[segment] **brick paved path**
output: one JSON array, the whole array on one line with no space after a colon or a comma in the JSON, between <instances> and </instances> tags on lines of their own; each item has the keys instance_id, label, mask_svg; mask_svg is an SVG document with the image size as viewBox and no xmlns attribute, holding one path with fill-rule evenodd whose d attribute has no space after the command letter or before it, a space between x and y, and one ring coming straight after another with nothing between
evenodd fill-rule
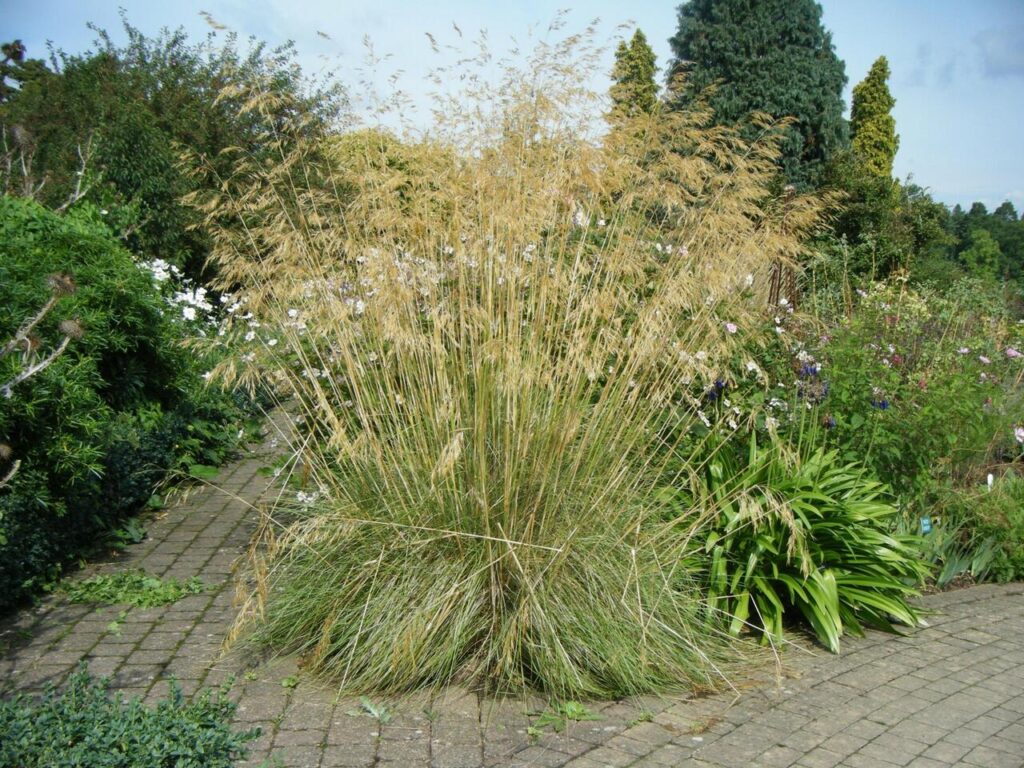
<instances>
[{"instance_id":1,"label":"brick paved path","mask_svg":"<svg viewBox=\"0 0 1024 768\"><path fill-rule=\"evenodd\" d=\"M257 517L252 506L268 493L268 480L256 472L269 461L268 445L222 471L213 488L203 488L150 525L148 540L128 548L124 557L89 571L140 567L158 576L199 577L217 588L159 609L128 608L117 630L110 628L124 608L69 605L55 597L0 624L0 689L34 691L49 681L59 682L84 658L95 674L111 675L113 687L154 700L166 693L168 676L176 676L187 694L237 673L238 723L264 728L247 765L258 765L271 755L286 767L474 768L485 765L590 768L609 766L678 766L745 768L749 766L860 767L965 765L991 768L1024 766L1024 585L985 586L925 598L925 604L940 611L925 628L905 638L872 633L864 640L846 640L842 656L799 650L787 652L781 677L735 695L686 700L653 698L587 704L600 720L570 723L565 732L532 738L526 731L545 701L490 701L458 689L386 702L393 716L387 723L363 714L357 698L340 698L298 675L295 689L281 683L297 673L293 663L280 659L247 671L240 659L220 656L220 644L232 619L230 568L248 541Z\"/></svg>"}]
</instances>

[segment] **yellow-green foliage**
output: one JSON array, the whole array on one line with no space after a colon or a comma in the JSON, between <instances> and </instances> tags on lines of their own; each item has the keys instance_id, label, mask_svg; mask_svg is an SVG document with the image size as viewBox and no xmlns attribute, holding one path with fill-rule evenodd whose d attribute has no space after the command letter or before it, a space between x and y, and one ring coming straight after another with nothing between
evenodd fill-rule
<instances>
[{"instance_id":1,"label":"yellow-green foliage","mask_svg":"<svg viewBox=\"0 0 1024 768\"><path fill-rule=\"evenodd\" d=\"M700 392L718 377L727 377L731 358L762 308L770 265L798 254L798 236L815 222L816 201L796 198L784 209L769 197L778 134L766 123L763 141L748 145L727 128L711 127L707 108L640 119L595 139L592 119L603 110L595 95L580 90L579 39L541 48L522 70L508 69L493 89L468 76L472 87L459 99L444 102L429 137L395 137L380 129L304 140L274 168L239 167L240 178L252 179L242 194L205 203L219 232L216 263L227 284L242 288L247 302L234 314L254 349L224 374L244 381L271 380L294 399L301 418L292 440L308 481L298 500L271 513L252 552L254 583L246 607L257 638L278 650L302 652L309 668L351 687L393 690L460 679L494 688L538 687L564 696L607 695L720 683L726 642L699 624L698 593L678 566L701 515L668 521L651 488L671 480L678 441L699 418Z\"/></svg>"},{"instance_id":2,"label":"yellow-green foliage","mask_svg":"<svg viewBox=\"0 0 1024 768\"><path fill-rule=\"evenodd\" d=\"M873 64L866 78L854 87L851 114L851 142L853 150L861 158L868 172L883 178L891 178L894 158L899 146L899 138L895 131L895 120L891 114L895 101L890 92L887 83L890 73L888 62L884 56L880 56Z\"/></svg>"}]
</instances>

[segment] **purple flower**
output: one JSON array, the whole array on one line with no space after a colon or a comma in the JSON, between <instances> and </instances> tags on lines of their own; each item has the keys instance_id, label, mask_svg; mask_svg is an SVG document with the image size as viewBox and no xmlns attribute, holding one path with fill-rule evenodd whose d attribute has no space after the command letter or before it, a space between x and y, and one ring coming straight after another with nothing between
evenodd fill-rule
<instances>
[{"instance_id":1,"label":"purple flower","mask_svg":"<svg viewBox=\"0 0 1024 768\"><path fill-rule=\"evenodd\" d=\"M967 347L962 347L957 350L958 354L962 355L969 354L971 350Z\"/></svg>"},{"instance_id":2,"label":"purple flower","mask_svg":"<svg viewBox=\"0 0 1024 768\"><path fill-rule=\"evenodd\" d=\"M1022 353L1013 347L1006 347L1005 353L1008 358L1018 358L1022 357Z\"/></svg>"},{"instance_id":3,"label":"purple flower","mask_svg":"<svg viewBox=\"0 0 1024 768\"><path fill-rule=\"evenodd\" d=\"M726 382L721 379L716 379L712 387L709 388L705 394L706 399L710 402L715 402L726 387Z\"/></svg>"},{"instance_id":4,"label":"purple flower","mask_svg":"<svg viewBox=\"0 0 1024 768\"><path fill-rule=\"evenodd\" d=\"M736 324L727 321L724 325L726 331L730 334L734 334L737 332L738 328Z\"/></svg>"}]
</instances>

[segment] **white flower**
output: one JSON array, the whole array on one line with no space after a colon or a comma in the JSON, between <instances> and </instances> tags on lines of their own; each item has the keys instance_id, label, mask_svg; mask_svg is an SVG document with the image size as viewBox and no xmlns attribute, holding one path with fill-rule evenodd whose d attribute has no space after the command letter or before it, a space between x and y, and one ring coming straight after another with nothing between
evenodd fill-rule
<instances>
[{"instance_id":1,"label":"white flower","mask_svg":"<svg viewBox=\"0 0 1024 768\"><path fill-rule=\"evenodd\" d=\"M297 318L299 313L299 309L292 308L287 311L287 316L292 319Z\"/></svg>"},{"instance_id":2,"label":"white flower","mask_svg":"<svg viewBox=\"0 0 1024 768\"><path fill-rule=\"evenodd\" d=\"M1019 426L1014 429L1014 437L1016 441L1020 444L1024 445L1024 426Z\"/></svg>"},{"instance_id":3,"label":"white flower","mask_svg":"<svg viewBox=\"0 0 1024 768\"><path fill-rule=\"evenodd\" d=\"M360 299L356 301L354 306L356 315L360 315L364 313L366 308L366 303Z\"/></svg>"},{"instance_id":4,"label":"white flower","mask_svg":"<svg viewBox=\"0 0 1024 768\"><path fill-rule=\"evenodd\" d=\"M754 281L754 277L752 273L748 273L746 277L744 282L746 287L748 288L752 286Z\"/></svg>"},{"instance_id":5,"label":"white flower","mask_svg":"<svg viewBox=\"0 0 1024 768\"><path fill-rule=\"evenodd\" d=\"M320 496L320 492L318 491L311 493L306 493L300 490L296 495L296 500L304 506L309 506L316 502Z\"/></svg>"},{"instance_id":6,"label":"white flower","mask_svg":"<svg viewBox=\"0 0 1024 768\"><path fill-rule=\"evenodd\" d=\"M783 297L779 299L779 306L784 307L788 306L789 304L789 300L785 297Z\"/></svg>"},{"instance_id":7,"label":"white flower","mask_svg":"<svg viewBox=\"0 0 1024 768\"><path fill-rule=\"evenodd\" d=\"M196 320L196 311L194 307L190 306L182 307L182 314L185 320Z\"/></svg>"},{"instance_id":8,"label":"white flower","mask_svg":"<svg viewBox=\"0 0 1024 768\"><path fill-rule=\"evenodd\" d=\"M602 227L606 226L606 220L602 218L598 220L598 227Z\"/></svg>"},{"instance_id":9,"label":"white flower","mask_svg":"<svg viewBox=\"0 0 1024 768\"><path fill-rule=\"evenodd\" d=\"M250 330L250 331L245 334L244 339L246 341L252 341L255 337L256 336L255 331Z\"/></svg>"},{"instance_id":10,"label":"white flower","mask_svg":"<svg viewBox=\"0 0 1024 768\"><path fill-rule=\"evenodd\" d=\"M730 429L737 430L738 426L737 422L732 418L727 419L727 423L730 428Z\"/></svg>"},{"instance_id":11,"label":"white flower","mask_svg":"<svg viewBox=\"0 0 1024 768\"><path fill-rule=\"evenodd\" d=\"M272 347L276 345L279 341L275 338L272 338L267 341L267 345Z\"/></svg>"}]
</instances>

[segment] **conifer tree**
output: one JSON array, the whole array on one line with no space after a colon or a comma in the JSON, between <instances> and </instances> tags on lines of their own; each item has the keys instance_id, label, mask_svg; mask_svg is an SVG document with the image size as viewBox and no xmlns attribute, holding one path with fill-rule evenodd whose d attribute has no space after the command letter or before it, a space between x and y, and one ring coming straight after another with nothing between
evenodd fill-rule
<instances>
[{"instance_id":1,"label":"conifer tree","mask_svg":"<svg viewBox=\"0 0 1024 768\"><path fill-rule=\"evenodd\" d=\"M895 120L891 114L895 101L889 90L887 82L891 72L885 56L880 56L873 64L866 78L854 87L850 127L852 148L869 172L881 178L891 178L894 158L899 146L899 138L895 130Z\"/></svg>"},{"instance_id":2,"label":"conifer tree","mask_svg":"<svg viewBox=\"0 0 1024 768\"><path fill-rule=\"evenodd\" d=\"M682 73L686 81L675 97L681 104L714 83L720 84L710 101L719 124L739 124L753 111L765 112L776 118L795 117L797 123L788 129L782 145L782 169L787 181L803 188L818 184L827 161L835 151L847 145L847 127L843 116L842 90L846 82L844 65L834 52L831 36L821 23L821 6L813 0L689 0L678 8L678 31L670 41L675 57L668 71L672 82ZM746 138L754 138L757 129L750 127Z\"/></svg>"},{"instance_id":3,"label":"conifer tree","mask_svg":"<svg viewBox=\"0 0 1024 768\"><path fill-rule=\"evenodd\" d=\"M658 87L655 80L656 64L655 55L642 31L637 29L628 45L625 41L621 41L616 51L616 58L612 76L615 81L610 92L613 103L613 114L631 117L641 114L652 114L658 104Z\"/></svg>"}]
</instances>

